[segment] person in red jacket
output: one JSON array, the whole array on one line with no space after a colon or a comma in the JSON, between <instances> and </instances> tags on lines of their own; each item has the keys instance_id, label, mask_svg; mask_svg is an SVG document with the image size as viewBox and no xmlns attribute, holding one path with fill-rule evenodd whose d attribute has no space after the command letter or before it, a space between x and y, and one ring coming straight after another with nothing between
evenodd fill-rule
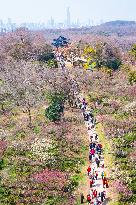
<instances>
[{"instance_id":1,"label":"person in red jacket","mask_svg":"<svg viewBox=\"0 0 136 205\"><path fill-rule=\"evenodd\" d=\"M87 170L88 174L89 177L89 173L91 172L91 167L89 166Z\"/></svg>"},{"instance_id":2,"label":"person in red jacket","mask_svg":"<svg viewBox=\"0 0 136 205\"><path fill-rule=\"evenodd\" d=\"M90 205L91 199L91 197L89 193L87 196L87 201Z\"/></svg>"},{"instance_id":3,"label":"person in red jacket","mask_svg":"<svg viewBox=\"0 0 136 205\"><path fill-rule=\"evenodd\" d=\"M90 182L90 187L91 189L94 182L93 179L91 179Z\"/></svg>"},{"instance_id":4,"label":"person in red jacket","mask_svg":"<svg viewBox=\"0 0 136 205\"><path fill-rule=\"evenodd\" d=\"M105 176L103 179L103 187L104 189L107 182L107 180Z\"/></svg>"},{"instance_id":5,"label":"person in red jacket","mask_svg":"<svg viewBox=\"0 0 136 205\"><path fill-rule=\"evenodd\" d=\"M96 198L97 196L97 192L96 188L93 192L93 197Z\"/></svg>"},{"instance_id":6,"label":"person in red jacket","mask_svg":"<svg viewBox=\"0 0 136 205\"><path fill-rule=\"evenodd\" d=\"M109 188L108 181L106 178L105 182L106 188Z\"/></svg>"}]
</instances>

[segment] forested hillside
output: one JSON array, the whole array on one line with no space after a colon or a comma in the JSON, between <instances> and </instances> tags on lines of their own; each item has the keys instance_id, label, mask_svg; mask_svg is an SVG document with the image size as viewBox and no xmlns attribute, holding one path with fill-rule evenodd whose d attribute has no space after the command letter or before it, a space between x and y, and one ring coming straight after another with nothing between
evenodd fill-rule
<instances>
[{"instance_id":1,"label":"forested hillside","mask_svg":"<svg viewBox=\"0 0 136 205\"><path fill-rule=\"evenodd\" d=\"M66 29L52 29L44 30L45 37L50 41L52 41L53 38L55 38L61 34L69 38L73 41L78 41L82 40L85 43L90 43L92 44L96 41L103 41L110 42L118 47L124 51L125 50L130 50L132 45L135 44L136 40L136 25L135 21L112 21L100 25L87 27Z\"/></svg>"},{"instance_id":2,"label":"forested hillside","mask_svg":"<svg viewBox=\"0 0 136 205\"><path fill-rule=\"evenodd\" d=\"M136 180L135 176L136 172L136 137L135 133L136 89L136 38L132 34L133 38L126 34L121 37L117 36L105 36L91 34L90 30L85 29L79 30L64 30L53 31L53 30L34 32L22 28L13 32L0 36L0 149L0 205L7 205L76 205L80 204L80 194L88 192L87 177L88 143L88 137L83 117L82 105L85 99L95 119L95 124L98 135L103 146L103 153L109 186L106 190L108 196L106 201L101 204L118 205L132 205L136 203ZM98 177L102 178L100 172ZM83 203L87 204L86 199Z\"/></svg>"}]
</instances>

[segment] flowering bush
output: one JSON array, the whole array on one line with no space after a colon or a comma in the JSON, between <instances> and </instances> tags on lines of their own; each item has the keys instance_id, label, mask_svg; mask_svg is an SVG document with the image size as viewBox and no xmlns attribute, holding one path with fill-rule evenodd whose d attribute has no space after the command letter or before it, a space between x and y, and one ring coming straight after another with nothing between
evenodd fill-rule
<instances>
[{"instance_id":1,"label":"flowering bush","mask_svg":"<svg viewBox=\"0 0 136 205\"><path fill-rule=\"evenodd\" d=\"M116 180L113 184L114 188L120 193L122 197L128 198L132 196L132 191L128 189L128 187L120 180Z\"/></svg>"},{"instance_id":2,"label":"flowering bush","mask_svg":"<svg viewBox=\"0 0 136 205\"><path fill-rule=\"evenodd\" d=\"M121 119L116 119L112 117L108 116L105 116L101 118L101 120L105 125L104 129L105 131L106 136L111 138L113 137L117 137L122 136L132 131L134 127L135 123L134 119L133 118Z\"/></svg>"},{"instance_id":3,"label":"flowering bush","mask_svg":"<svg viewBox=\"0 0 136 205\"><path fill-rule=\"evenodd\" d=\"M50 170L46 169L38 173L34 174L31 176L33 180L34 178L34 180L39 183L43 183L45 185L45 189L48 188L50 190L57 190L61 191L66 184L67 180L66 173L65 174L62 172L55 170Z\"/></svg>"},{"instance_id":4,"label":"flowering bush","mask_svg":"<svg viewBox=\"0 0 136 205\"><path fill-rule=\"evenodd\" d=\"M49 139L45 138L41 139L39 138L35 138L35 139L31 146L31 150L33 154L33 155L38 156L41 161L45 161L51 158L53 157L49 154L49 149L53 148L53 144L52 140L48 138Z\"/></svg>"}]
</instances>

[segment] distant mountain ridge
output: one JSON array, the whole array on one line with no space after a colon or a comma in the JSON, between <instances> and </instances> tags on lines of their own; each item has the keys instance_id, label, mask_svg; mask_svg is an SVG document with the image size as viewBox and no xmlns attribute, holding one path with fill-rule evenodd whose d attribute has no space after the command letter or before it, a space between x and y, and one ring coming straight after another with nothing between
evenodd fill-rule
<instances>
[{"instance_id":1,"label":"distant mountain ridge","mask_svg":"<svg viewBox=\"0 0 136 205\"><path fill-rule=\"evenodd\" d=\"M117 20L115 21L111 21L104 23L100 25L90 27L89 32L93 34L108 36L115 35L122 37L123 36L136 36L136 21L129 21L121 20Z\"/></svg>"},{"instance_id":2,"label":"distant mountain ridge","mask_svg":"<svg viewBox=\"0 0 136 205\"><path fill-rule=\"evenodd\" d=\"M117 21L112 21L106 22L100 25L101 26L129 26L136 25L136 21L131 21L119 20L115 20Z\"/></svg>"}]
</instances>

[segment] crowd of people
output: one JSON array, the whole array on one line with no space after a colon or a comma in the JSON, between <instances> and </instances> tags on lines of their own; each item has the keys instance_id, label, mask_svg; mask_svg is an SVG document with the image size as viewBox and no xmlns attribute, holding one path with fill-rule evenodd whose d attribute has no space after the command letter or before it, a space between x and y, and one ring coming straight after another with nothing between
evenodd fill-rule
<instances>
[{"instance_id":1,"label":"crowd of people","mask_svg":"<svg viewBox=\"0 0 136 205\"><path fill-rule=\"evenodd\" d=\"M63 52L59 52L59 51L55 53L56 59L58 63L59 63L61 68L64 69L65 67L65 61L64 57Z\"/></svg>"},{"instance_id":2,"label":"crowd of people","mask_svg":"<svg viewBox=\"0 0 136 205\"><path fill-rule=\"evenodd\" d=\"M102 144L99 143L99 137L95 130L96 120L93 114L93 109L88 109L88 105L85 98L82 99L82 102L78 97L77 104L77 108L80 104L79 108L80 107L83 113L84 120L87 126L88 133L89 137L89 165L87 169L87 172L89 180L89 188L87 196L84 196L83 192L82 194L81 192L81 204L85 202L86 204L86 202L90 205L98 205L103 204L106 198L106 188L108 188L108 180L106 174L104 170L105 169L104 165L103 154L103 148ZM58 62L59 62L62 69L66 68L65 67L65 62L64 58L63 53L58 51L57 53L56 51L56 58Z\"/></svg>"},{"instance_id":3,"label":"crowd of people","mask_svg":"<svg viewBox=\"0 0 136 205\"><path fill-rule=\"evenodd\" d=\"M99 143L99 137L95 129L96 121L93 114L92 109L90 110L88 110L87 102L86 102L85 98L83 98L82 103L81 110L82 108L84 120L87 126L88 133L89 137L89 165L87 169L87 173L89 180L89 190L88 194L85 200L85 197L82 192L81 197L81 204L87 201L89 205L93 204L94 205L98 205L103 204L106 198L106 188L108 188L109 187L107 178L104 165L103 152L103 147L101 143Z\"/></svg>"}]
</instances>

